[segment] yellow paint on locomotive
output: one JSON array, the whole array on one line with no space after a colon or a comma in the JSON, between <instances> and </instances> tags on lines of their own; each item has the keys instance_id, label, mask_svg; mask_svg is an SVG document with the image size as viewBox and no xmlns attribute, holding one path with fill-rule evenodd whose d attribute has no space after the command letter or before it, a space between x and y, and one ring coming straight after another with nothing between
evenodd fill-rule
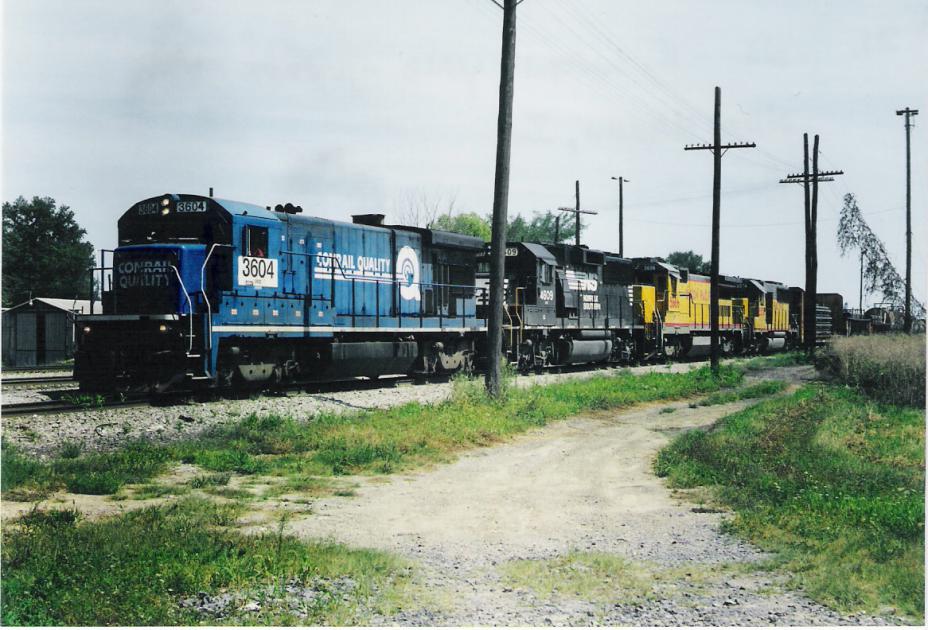
<instances>
[{"instance_id":1,"label":"yellow paint on locomotive","mask_svg":"<svg viewBox=\"0 0 928 630\"><path fill-rule=\"evenodd\" d=\"M652 324L654 320L655 304L655 287L646 285L633 285L633 299L636 316L636 323L647 324Z\"/></svg>"},{"instance_id":2,"label":"yellow paint on locomotive","mask_svg":"<svg viewBox=\"0 0 928 630\"><path fill-rule=\"evenodd\" d=\"M772 330L779 331L789 331L789 303L782 303L775 299L773 301L773 321Z\"/></svg>"},{"instance_id":3,"label":"yellow paint on locomotive","mask_svg":"<svg viewBox=\"0 0 928 630\"><path fill-rule=\"evenodd\" d=\"M710 284L708 278L691 276L687 282L671 276L666 277L666 286L663 300L658 296L657 303L665 326L674 327L708 328L710 324ZM719 299L719 327L729 327L734 324L733 303L731 299Z\"/></svg>"}]
</instances>

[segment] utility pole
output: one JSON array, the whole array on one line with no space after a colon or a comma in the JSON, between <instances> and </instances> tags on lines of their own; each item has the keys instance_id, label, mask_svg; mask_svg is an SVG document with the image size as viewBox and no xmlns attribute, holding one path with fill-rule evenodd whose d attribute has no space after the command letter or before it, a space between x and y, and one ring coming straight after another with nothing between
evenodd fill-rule
<instances>
[{"instance_id":1,"label":"utility pole","mask_svg":"<svg viewBox=\"0 0 928 630\"><path fill-rule=\"evenodd\" d=\"M863 314L863 310L862 306L863 302L863 290L864 268L864 256L863 249L861 249L860 258L860 277L859 300L859 314L862 318Z\"/></svg>"},{"instance_id":2,"label":"utility pole","mask_svg":"<svg viewBox=\"0 0 928 630\"><path fill-rule=\"evenodd\" d=\"M619 257L624 257L624 217L623 204L624 206L623 197L623 182L627 183L630 181L621 176L617 177L614 176L610 178L619 182Z\"/></svg>"},{"instance_id":3,"label":"utility pole","mask_svg":"<svg viewBox=\"0 0 928 630\"><path fill-rule=\"evenodd\" d=\"M511 147L512 109L513 105L516 28L516 10L517 0L504 0L497 135L497 143L490 257L490 287L488 322L488 363L485 384L488 392L493 398L500 395L502 341L503 337L502 324L505 305L504 286L505 256Z\"/></svg>"},{"instance_id":4,"label":"utility pole","mask_svg":"<svg viewBox=\"0 0 928 630\"><path fill-rule=\"evenodd\" d=\"M583 214L595 215L599 213L594 211L580 210L580 187L579 180L575 180L575 208L565 207L559 207L558 210L562 212L571 212L575 214L575 245L580 247L581 241L581 228L580 215Z\"/></svg>"},{"instance_id":5,"label":"utility pole","mask_svg":"<svg viewBox=\"0 0 928 630\"><path fill-rule=\"evenodd\" d=\"M710 285L710 333L711 369L714 375L718 375L719 369L719 235L720 211L721 167L721 159L724 152L730 149L753 148L757 145L752 142L745 142L721 144L721 88L716 86L715 91L714 122L714 139L712 144L686 145L683 150L712 150L714 161L712 228Z\"/></svg>"},{"instance_id":6,"label":"utility pole","mask_svg":"<svg viewBox=\"0 0 928 630\"><path fill-rule=\"evenodd\" d=\"M560 217L559 215L555 217L555 223L554 242L555 244L559 243L560 237Z\"/></svg>"},{"instance_id":7,"label":"utility pole","mask_svg":"<svg viewBox=\"0 0 928 630\"><path fill-rule=\"evenodd\" d=\"M843 171L818 171L819 136L815 134L812 163L812 172L809 171L809 158L808 135L806 132L803 136L804 151L803 174L788 174L780 183L802 183L804 190L805 259L805 295L803 303L803 341L809 355L813 353L816 345L817 305L817 220L818 186L820 182L834 181L834 175L843 175Z\"/></svg>"},{"instance_id":8,"label":"utility pole","mask_svg":"<svg viewBox=\"0 0 928 630\"><path fill-rule=\"evenodd\" d=\"M575 180L575 217L576 221L575 226L575 245L579 247L581 243L580 204L580 191L579 180Z\"/></svg>"},{"instance_id":9,"label":"utility pole","mask_svg":"<svg viewBox=\"0 0 928 630\"><path fill-rule=\"evenodd\" d=\"M912 248L911 229L911 158L910 141L911 117L917 115L920 111L907 108L903 110L897 110L896 115L905 116L906 142L906 275L904 321L904 329L906 333L911 333L912 329L911 302L911 252Z\"/></svg>"}]
</instances>

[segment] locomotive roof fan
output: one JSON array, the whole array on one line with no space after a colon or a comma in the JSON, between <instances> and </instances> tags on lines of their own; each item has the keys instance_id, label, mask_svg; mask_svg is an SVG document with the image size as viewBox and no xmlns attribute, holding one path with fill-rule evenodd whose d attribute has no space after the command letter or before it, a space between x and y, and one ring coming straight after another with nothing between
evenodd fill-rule
<instances>
[{"instance_id":1,"label":"locomotive roof fan","mask_svg":"<svg viewBox=\"0 0 928 630\"><path fill-rule=\"evenodd\" d=\"M303 210L301 206L296 206L289 202L285 204L277 204L274 209L276 213L277 212L289 214L295 214L302 213Z\"/></svg>"}]
</instances>

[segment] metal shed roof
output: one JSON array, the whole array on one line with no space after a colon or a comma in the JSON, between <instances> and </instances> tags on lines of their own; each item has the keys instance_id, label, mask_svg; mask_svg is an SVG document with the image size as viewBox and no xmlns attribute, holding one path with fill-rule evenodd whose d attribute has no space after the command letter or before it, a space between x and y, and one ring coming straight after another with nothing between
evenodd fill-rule
<instances>
[{"instance_id":1,"label":"metal shed roof","mask_svg":"<svg viewBox=\"0 0 928 630\"><path fill-rule=\"evenodd\" d=\"M79 300L63 298L50 298L34 297L32 299L15 306L8 308L4 312L13 310L33 305L37 301L57 309L82 314L97 314L102 313L102 302L98 300L93 303L93 309L91 312L91 302L88 300Z\"/></svg>"}]
</instances>

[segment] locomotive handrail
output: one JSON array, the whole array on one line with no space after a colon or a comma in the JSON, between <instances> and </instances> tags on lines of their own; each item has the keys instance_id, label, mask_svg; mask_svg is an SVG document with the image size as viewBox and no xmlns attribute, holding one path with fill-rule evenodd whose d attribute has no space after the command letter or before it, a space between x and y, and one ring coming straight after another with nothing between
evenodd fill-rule
<instances>
[{"instance_id":1,"label":"locomotive handrail","mask_svg":"<svg viewBox=\"0 0 928 630\"><path fill-rule=\"evenodd\" d=\"M174 271L177 278L187 300L189 313L190 331L188 341L188 348L187 352L188 356L192 354L193 346L193 308L190 296L176 266L174 265L169 265L172 270Z\"/></svg>"},{"instance_id":2,"label":"locomotive handrail","mask_svg":"<svg viewBox=\"0 0 928 630\"><path fill-rule=\"evenodd\" d=\"M211 350L212 321L211 318L211 305L206 291L205 282L205 269L216 247L224 247L233 248L229 244L213 243L208 252L201 267L200 277L201 281L200 290L207 308L207 323L206 348Z\"/></svg>"}]
</instances>

